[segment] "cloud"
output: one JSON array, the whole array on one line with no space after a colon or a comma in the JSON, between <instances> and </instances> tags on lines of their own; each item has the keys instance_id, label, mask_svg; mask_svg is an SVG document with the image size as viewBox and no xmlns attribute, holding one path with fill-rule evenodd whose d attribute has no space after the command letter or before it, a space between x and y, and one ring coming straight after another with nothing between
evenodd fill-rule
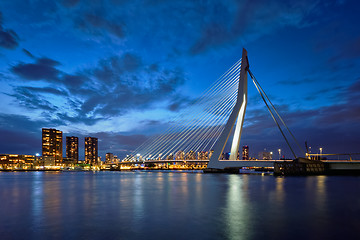
<instances>
[{"instance_id":1,"label":"cloud","mask_svg":"<svg viewBox=\"0 0 360 240\"><path fill-rule=\"evenodd\" d=\"M33 120L28 117L23 115L11 114L0 113L0 153L28 154L34 154L41 151L41 127L45 126L49 124L42 120Z\"/></svg>"},{"instance_id":2,"label":"cloud","mask_svg":"<svg viewBox=\"0 0 360 240\"><path fill-rule=\"evenodd\" d=\"M115 56L99 61L98 66L92 69L83 70L90 79L93 75L93 82L97 87L97 91L90 91L80 94L85 100L81 108L82 113L93 112L103 116L109 116L123 114L129 110L134 109L143 109L148 107L157 102L162 101L173 96L178 88L186 81L182 70L177 68L169 69L159 67L153 68L154 64L142 64L141 58L128 52L121 56Z\"/></svg>"},{"instance_id":3,"label":"cloud","mask_svg":"<svg viewBox=\"0 0 360 240\"><path fill-rule=\"evenodd\" d=\"M297 85L313 83L317 81L315 78L304 78L306 79L296 80L286 80L278 81L277 84L286 85L290 85L294 86Z\"/></svg>"},{"instance_id":4,"label":"cloud","mask_svg":"<svg viewBox=\"0 0 360 240\"><path fill-rule=\"evenodd\" d=\"M356 59L360 57L360 36L356 36L356 37L350 40L346 39L346 43L345 43L340 46L338 51L335 56L333 56L327 61L331 64L335 64L334 65L338 64L338 61L341 60L349 60ZM338 39L337 39L338 41L340 40ZM352 65L349 66L352 67Z\"/></svg>"},{"instance_id":5,"label":"cloud","mask_svg":"<svg viewBox=\"0 0 360 240\"><path fill-rule=\"evenodd\" d=\"M34 95L36 95L40 93L57 95L60 96L68 96L68 93L64 90L59 88L49 87L33 87L25 86L21 86L15 88L17 92L29 92L33 94Z\"/></svg>"},{"instance_id":6,"label":"cloud","mask_svg":"<svg viewBox=\"0 0 360 240\"><path fill-rule=\"evenodd\" d=\"M99 156L104 157L106 153L110 152L113 153L122 159L127 156L125 155L133 151L136 147L143 143L147 138L147 136L140 134L132 134L120 132L90 132L86 134L77 132L71 132L63 135L65 139L65 135L70 136L75 136L79 137L81 143L83 142L85 137L89 136L98 138L99 140L98 144L99 152ZM80 157L83 158L84 156L84 151L82 148L82 144L80 144L80 150L79 148Z\"/></svg>"},{"instance_id":7,"label":"cloud","mask_svg":"<svg viewBox=\"0 0 360 240\"><path fill-rule=\"evenodd\" d=\"M0 11L0 47L2 47L8 49L14 49L19 45L18 40L19 42L19 38L18 36L14 31L10 29L6 29L3 27L2 14Z\"/></svg>"},{"instance_id":8,"label":"cloud","mask_svg":"<svg viewBox=\"0 0 360 240\"><path fill-rule=\"evenodd\" d=\"M30 109L37 110L54 111L58 110L58 107L57 107L40 95L35 92L32 91L31 88L25 87L18 87L14 89L15 93L13 94L6 94L15 98L16 98L20 105ZM34 88L37 89L34 91L50 93L48 92L50 91L54 91L54 89L38 89Z\"/></svg>"},{"instance_id":9,"label":"cloud","mask_svg":"<svg viewBox=\"0 0 360 240\"><path fill-rule=\"evenodd\" d=\"M218 12L220 17L211 19L203 29L200 36L190 49L190 54L199 54L211 48L227 45L233 41L240 39L243 41L251 41L269 33L274 30L279 29L285 26L294 26L300 28L312 24L311 19L307 18L318 7L319 1L303 1L299 2L283 1L279 1L249 0L247 1L238 1L233 7L237 11L231 11L225 8ZM232 20L225 23L221 17L225 14L230 14Z\"/></svg>"},{"instance_id":10,"label":"cloud","mask_svg":"<svg viewBox=\"0 0 360 240\"><path fill-rule=\"evenodd\" d=\"M60 71L56 68L60 63L54 60L47 58L37 58L35 62L36 63L19 63L11 68L10 70L17 75L22 78L28 80L46 80L51 82L55 81L59 81L59 77Z\"/></svg>"},{"instance_id":11,"label":"cloud","mask_svg":"<svg viewBox=\"0 0 360 240\"><path fill-rule=\"evenodd\" d=\"M29 57L35 59L36 57L31 53L27 50L23 48L22 51Z\"/></svg>"},{"instance_id":12,"label":"cloud","mask_svg":"<svg viewBox=\"0 0 360 240\"><path fill-rule=\"evenodd\" d=\"M142 110L162 101L170 101L174 98L179 96L177 90L185 81L185 77L182 70L177 68L167 68L161 67L153 63L145 64L140 57L132 53L126 53L99 60L96 66L77 70L75 73L67 73L59 69L62 65L57 61L47 57L37 58L27 51L24 53L34 58L34 63L20 63L10 68L11 72L15 74L22 79L29 81L42 81L42 84L50 84L50 86L37 87L21 86L14 87L15 94L7 94L16 98L20 105L24 106L30 109L40 109L44 111L43 115L55 120L59 123L84 123L87 125L92 125L102 120L106 117L122 115L132 110ZM52 99L47 96L50 94L62 98L62 101ZM64 104L70 109L64 109ZM53 87L55 82L57 87Z\"/></svg>"},{"instance_id":13,"label":"cloud","mask_svg":"<svg viewBox=\"0 0 360 240\"><path fill-rule=\"evenodd\" d=\"M170 102L168 106L168 109L175 112L185 108L196 100L192 99L189 99L191 98L183 96L180 94L178 95L173 97Z\"/></svg>"},{"instance_id":14,"label":"cloud","mask_svg":"<svg viewBox=\"0 0 360 240\"><path fill-rule=\"evenodd\" d=\"M301 147L304 147L303 143L307 140L311 144L320 144L312 147L324 147L328 153L338 153L353 152L358 148L360 131L359 125L360 119L360 103L358 100L360 97L360 79L359 79L347 88L340 89L341 93L338 94L338 103L330 106L323 106L316 109L293 109L288 105L275 106L284 120L299 142ZM286 151L289 157L290 153L280 132L265 107L254 109L248 109L246 113L244 131L243 142L255 147L254 151L257 152L264 150L258 146L268 147L273 149L281 148ZM301 154L294 143L286 132L285 128L283 128L287 136L298 155Z\"/></svg>"},{"instance_id":15,"label":"cloud","mask_svg":"<svg viewBox=\"0 0 360 240\"><path fill-rule=\"evenodd\" d=\"M56 119L59 125L65 125L70 124L83 123L88 126L91 126L102 120L106 119L102 117L100 117L92 116L80 114L79 111L78 111L76 115L72 116L65 112L58 113L57 112L56 117L52 116L51 115L52 119Z\"/></svg>"},{"instance_id":16,"label":"cloud","mask_svg":"<svg viewBox=\"0 0 360 240\"><path fill-rule=\"evenodd\" d=\"M66 7L71 8L77 5L80 1L81 0L62 0L61 3Z\"/></svg>"},{"instance_id":17,"label":"cloud","mask_svg":"<svg viewBox=\"0 0 360 240\"><path fill-rule=\"evenodd\" d=\"M124 29L123 25L118 23L118 21L110 19L107 19L105 14L93 13L85 13L87 14L79 15L78 21L75 21L76 27L77 27L82 30L93 35L98 36L105 32L104 31L104 30L110 33L119 38L123 38L125 35Z\"/></svg>"}]
</instances>

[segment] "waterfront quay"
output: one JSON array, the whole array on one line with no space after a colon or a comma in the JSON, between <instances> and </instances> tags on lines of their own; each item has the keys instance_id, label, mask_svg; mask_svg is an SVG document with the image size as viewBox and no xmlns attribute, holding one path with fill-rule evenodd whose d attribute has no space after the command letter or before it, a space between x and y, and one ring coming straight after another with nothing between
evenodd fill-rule
<instances>
[{"instance_id":1,"label":"waterfront quay","mask_svg":"<svg viewBox=\"0 0 360 240\"><path fill-rule=\"evenodd\" d=\"M9 154L7 155L0 155L0 171L121 171L144 170L203 170L206 172L243 173L242 169L247 169L261 171L268 171L272 172L275 170L275 175L335 175L360 174L360 160L329 160L317 161L309 160L306 166L304 163L294 163L293 160L237 160L235 161L225 160L220 161L226 166L223 171L213 171L208 169L209 160L196 160L191 159L183 160L178 159L160 160L122 161L115 163L109 163L101 161L95 164L87 164L83 161L74 162L72 161L63 161L58 164L49 164L33 155L23 155Z\"/></svg>"}]
</instances>

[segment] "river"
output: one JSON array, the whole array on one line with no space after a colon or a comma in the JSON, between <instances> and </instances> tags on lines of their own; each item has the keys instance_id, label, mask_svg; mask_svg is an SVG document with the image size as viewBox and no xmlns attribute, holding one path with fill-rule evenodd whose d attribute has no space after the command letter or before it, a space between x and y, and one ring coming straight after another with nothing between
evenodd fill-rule
<instances>
[{"instance_id":1,"label":"river","mask_svg":"<svg viewBox=\"0 0 360 240\"><path fill-rule=\"evenodd\" d=\"M354 239L360 236L360 177L354 176L275 177L270 175L224 174L205 174L197 172L134 171L136 172L0 172L0 239L177 239Z\"/></svg>"}]
</instances>

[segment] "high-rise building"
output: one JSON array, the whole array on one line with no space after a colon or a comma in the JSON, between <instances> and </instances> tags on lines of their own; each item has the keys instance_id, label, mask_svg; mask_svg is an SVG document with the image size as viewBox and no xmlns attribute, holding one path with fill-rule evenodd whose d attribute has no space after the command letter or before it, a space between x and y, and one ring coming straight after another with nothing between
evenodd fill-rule
<instances>
[{"instance_id":1,"label":"high-rise building","mask_svg":"<svg viewBox=\"0 0 360 240\"><path fill-rule=\"evenodd\" d=\"M242 152L242 160L249 160L249 148L246 144L244 147L243 145Z\"/></svg>"},{"instance_id":2,"label":"high-rise building","mask_svg":"<svg viewBox=\"0 0 360 240\"><path fill-rule=\"evenodd\" d=\"M79 148L78 141L78 137L71 136L67 136L66 139L66 156L68 159L72 159L73 162L77 163L79 159L79 154L78 150Z\"/></svg>"},{"instance_id":3,"label":"high-rise building","mask_svg":"<svg viewBox=\"0 0 360 240\"><path fill-rule=\"evenodd\" d=\"M46 128L42 128L42 156L48 158L52 158L54 161L55 165L60 165L62 162L63 155L62 150L63 150L62 143L62 131L56 129Z\"/></svg>"},{"instance_id":4,"label":"high-rise building","mask_svg":"<svg viewBox=\"0 0 360 240\"><path fill-rule=\"evenodd\" d=\"M113 163L114 161L114 154L112 153L106 153L105 160L106 163Z\"/></svg>"},{"instance_id":5,"label":"high-rise building","mask_svg":"<svg viewBox=\"0 0 360 240\"><path fill-rule=\"evenodd\" d=\"M90 137L85 137L85 162L88 164L97 164L98 152L98 138Z\"/></svg>"}]
</instances>

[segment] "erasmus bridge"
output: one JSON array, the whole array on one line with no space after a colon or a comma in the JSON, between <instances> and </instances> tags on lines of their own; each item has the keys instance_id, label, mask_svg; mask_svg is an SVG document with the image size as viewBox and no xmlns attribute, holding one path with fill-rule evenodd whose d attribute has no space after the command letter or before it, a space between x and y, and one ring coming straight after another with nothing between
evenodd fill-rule
<instances>
[{"instance_id":1,"label":"erasmus bridge","mask_svg":"<svg viewBox=\"0 0 360 240\"><path fill-rule=\"evenodd\" d=\"M289 130L262 88L250 70L247 51L243 48L242 58L238 61L228 70L198 98L190 103L183 112L178 115L178 117L170 122L170 127L163 133L146 141L123 160L123 163L144 162L148 162L157 163L169 161L208 161L208 168L221 169L229 167L241 167L246 166L267 167L272 167L274 161L245 161L239 160L239 147L244 121L247 103L248 75L250 76L255 86L288 144L289 142L280 126L279 121L283 124L293 138L293 134ZM231 146L230 155L226 161L224 155L224 150L227 144ZM297 157L291 146L289 146L295 158Z\"/></svg>"},{"instance_id":2,"label":"erasmus bridge","mask_svg":"<svg viewBox=\"0 0 360 240\"><path fill-rule=\"evenodd\" d=\"M273 167L275 162L280 160L240 160L239 148L248 98L248 74L260 95L288 146L294 158L298 157L293 148L294 145L298 147L304 156L307 155L300 146L292 133L287 126L261 86L250 70L247 51L243 48L242 58L238 61L229 69L199 97L190 103L176 118L169 122L169 127L160 135L150 138L146 141L123 160L120 164L147 163L192 162L207 162L207 169L218 169L248 167ZM229 157L224 157L224 150L229 147L231 148Z\"/></svg>"}]
</instances>

